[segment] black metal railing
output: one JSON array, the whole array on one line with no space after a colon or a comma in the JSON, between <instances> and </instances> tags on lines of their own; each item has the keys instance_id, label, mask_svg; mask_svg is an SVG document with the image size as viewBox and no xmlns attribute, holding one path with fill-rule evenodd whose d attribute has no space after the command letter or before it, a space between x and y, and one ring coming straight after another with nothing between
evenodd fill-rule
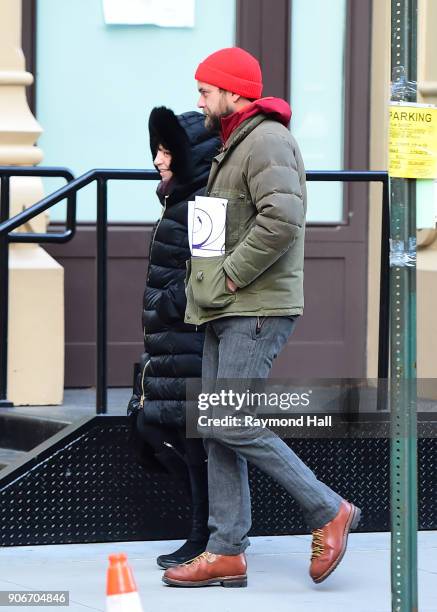
<instances>
[{"instance_id":1,"label":"black metal railing","mask_svg":"<svg viewBox=\"0 0 437 612\"><path fill-rule=\"evenodd\" d=\"M388 379L389 369L389 328L390 294L389 290L390 274L389 254L390 250L390 212L389 179L387 172L377 171L327 171L311 171L306 173L309 181L344 182L364 182L369 183L373 182L382 184L382 207L381 230L380 273L379 325L378 348L378 379L382 381ZM378 394L378 408L383 408L384 402Z\"/></svg>"},{"instance_id":2,"label":"black metal railing","mask_svg":"<svg viewBox=\"0 0 437 612\"><path fill-rule=\"evenodd\" d=\"M7 398L8 278L8 246L10 242L64 243L72 239L76 228L76 195L78 191L93 182L97 181L97 216L96 220L97 236L96 280L97 288L97 336L96 340L97 352L96 414L104 414L107 410L107 238L107 181L112 180L157 180L161 176L154 170L138 170L98 169L92 170L75 179L69 170L57 168L40 168L0 167L1 187L0 248L0 406L11 406ZM46 176L65 177L69 183L9 220L9 185L11 176ZM60 234L51 233L31 235L11 232L64 199L67 199L67 216L66 231Z\"/></svg>"},{"instance_id":3,"label":"black metal railing","mask_svg":"<svg viewBox=\"0 0 437 612\"><path fill-rule=\"evenodd\" d=\"M9 243L19 242L24 243L66 243L74 237L76 229L76 192L71 192L67 197L66 227L63 233L40 234L36 233L9 233L7 229L0 233L0 406L13 406L7 399L7 366L8 344L8 321L9 279L8 271L9 263ZM10 209L10 180L12 176L52 177L63 178L68 182L75 178L67 168L0 167L0 186L1 190L0 211L0 227L20 216L19 214L9 221ZM19 225L35 217L35 213L27 216ZM41 207L41 213L47 208Z\"/></svg>"},{"instance_id":4,"label":"black metal railing","mask_svg":"<svg viewBox=\"0 0 437 612\"><path fill-rule=\"evenodd\" d=\"M97 327L96 350L97 369L96 392L96 414L103 414L107 412L107 214L107 184L109 180L158 180L161 176L153 170L94 169L75 179L69 170L64 168L20 167L0 167L1 195L0 224L0 406L11 406L7 399L8 306L8 269L9 265L8 248L10 243L66 243L74 237L76 228L76 196L78 191L94 181L97 181L97 214L96 218L97 240L96 278L97 286ZM387 172L365 171L309 171L306 176L308 181L345 182L378 182L382 184L382 218L379 331L378 372L378 379L388 379L389 315L389 187ZM10 204L10 178L13 176L61 177L67 180L67 184L9 220ZM66 227L63 233L47 233L43 234L13 233L14 230L66 198L67 200L67 214ZM383 408L384 399L378 392L378 406Z\"/></svg>"}]
</instances>

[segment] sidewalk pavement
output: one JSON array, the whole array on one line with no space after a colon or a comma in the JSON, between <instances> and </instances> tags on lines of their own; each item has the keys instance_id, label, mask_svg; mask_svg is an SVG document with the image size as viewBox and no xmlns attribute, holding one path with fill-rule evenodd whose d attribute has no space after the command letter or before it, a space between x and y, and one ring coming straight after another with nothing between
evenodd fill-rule
<instances>
[{"instance_id":1,"label":"sidewalk pavement","mask_svg":"<svg viewBox=\"0 0 437 612\"><path fill-rule=\"evenodd\" d=\"M192 612L197 609L212 612L240 612L246 610L253 612L330 612L391 612L390 577L390 533L360 534L350 535L348 550L342 563L324 583L317 585L308 577L311 536L255 537L247 552L248 564L248 588L226 589L219 586L180 589L163 585L161 581L162 572L154 562L158 555L175 549L179 543L170 541L59 545L0 548L0 590L70 590L69 612L105 609L105 585L108 554L116 552L126 552L137 582L144 612ZM419 533L419 612L437 612L437 531ZM40 610L53 610L53 607L39 607Z\"/></svg>"}]
</instances>

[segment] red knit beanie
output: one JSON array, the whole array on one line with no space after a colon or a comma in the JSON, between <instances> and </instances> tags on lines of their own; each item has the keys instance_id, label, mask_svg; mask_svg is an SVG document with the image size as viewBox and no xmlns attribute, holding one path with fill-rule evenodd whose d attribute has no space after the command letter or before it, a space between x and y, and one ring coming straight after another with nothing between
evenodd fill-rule
<instances>
[{"instance_id":1,"label":"red knit beanie","mask_svg":"<svg viewBox=\"0 0 437 612\"><path fill-rule=\"evenodd\" d=\"M220 50L209 55L204 61L199 64L195 74L195 79L221 88L249 99L257 99L261 97L262 89L262 75L260 66L258 60L245 50L238 47L233 47Z\"/></svg>"}]
</instances>

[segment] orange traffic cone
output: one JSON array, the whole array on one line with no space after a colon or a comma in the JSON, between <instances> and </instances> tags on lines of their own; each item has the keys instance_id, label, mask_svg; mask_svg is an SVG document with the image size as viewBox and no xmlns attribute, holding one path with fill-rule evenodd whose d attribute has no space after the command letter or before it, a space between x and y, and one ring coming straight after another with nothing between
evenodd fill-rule
<instances>
[{"instance_id":1,"label":"orange traffic cone","mask_svg":"<svg viewBox=\"0 0 437 612\"><path fill-rule=\"evenodd\" d=\"M123 553L118 554L113 554L109 556L109 567L107 571L107 589L106 612L142 612L142 608L141 603L132 571L127 562L127 555Z\"/></svg>"}]
</instances>

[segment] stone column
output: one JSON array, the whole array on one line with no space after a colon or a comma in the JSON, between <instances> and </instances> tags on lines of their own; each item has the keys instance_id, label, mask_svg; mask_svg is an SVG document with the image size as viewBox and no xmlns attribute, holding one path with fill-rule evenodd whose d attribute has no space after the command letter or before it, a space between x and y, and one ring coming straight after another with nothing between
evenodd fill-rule
<instances>
[{"instance_id":1,"label":"stone column","mask_svg":"<svg viewBox=\"0 0 437 612\"><path fill-rule=\"evenodd\" d=\"M419 382L418 389L419 394L437 399L437 357L435 348L437 340L437 319L435 315L437 308L437 233L435 227L418 231L417 291L417 310L418 332L417 337L418 343L417 360L418 378L427 380ZM435 33L435 27L437 16L437 3L433 0L419 0L418 5L418 102L437 105L437 41Z\"/></svg>"},{"instance_id":2,"label":"stone column","mask_svg":"<svg viewBox=\"0 0 437 612\"><path fill-rule=\"evenodd\" d=\"M372 13L371 72L371 88L370 111L371 127L370 131L369 170L386 170L388 163L387 155L388 151L388 101L390 97L390 85L389 81L390 69L390 0L373 0ZM382 192L380 185L371 184L369 192L368 283L367 344L367 378L376 379L378 374L377 362L378 358L379 310L379 294L381 242Z\"/></svg>"},{"instance_id":3,"label":"stone column","mask_svg":"<svg viewBox=\"0 0 437 612\"><path fill-rule=\"evenodd\" d=\"M8 361L8 398L16 405L41 405L62 403L63 397L64 362L64 309L63 268L38 245L21 245L15 244L10 246L9 276L9 338ZM33 82L33 76L25 70L25 61L21 46L21 0L1 0L0 5L0 165L34 165L41 162L43 155L41 149L34 146L42 130L28 107L24 88ZM43 188L41 179L30 177L14 177L11 181L11 216L28 207L43 197ZM48 221L47 215L41 215L19 229L23 231L45 232Z\"/></svg>"}]
</instances>

